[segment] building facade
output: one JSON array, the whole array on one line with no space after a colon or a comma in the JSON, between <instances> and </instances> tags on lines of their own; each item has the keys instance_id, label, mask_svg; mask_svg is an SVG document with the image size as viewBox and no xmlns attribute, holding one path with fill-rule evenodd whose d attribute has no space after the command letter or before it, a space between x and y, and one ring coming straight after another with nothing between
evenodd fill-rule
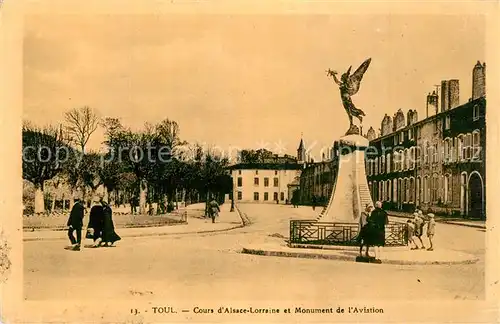
<instances>
[{"instance_id":1,"label":"building facade","mask_svg":"<svg viewBox=\"0 0 500 324\"><path fill-rule=\"evenodd\" d=\"M296 160L284 159L286 160L268 161L260 163L241 163L231 166L230 170L233 181L233 196L236 202L259 203L276 203L277 201L284 204L290 197L289 189L288 185L299 179L302 167Z\"/></svg>"},{"instance_id":2,"label":"building facade","mask_svg":"<svg viewBox=\"0 0 500 324\"><path fill-rule=\"evenodd\" d=\"M409 117L404 128L400 122L392 133L382 133L382 136L370 141L371 152L367 152L366 168L369 185L373 199L382 201L387 209L411 212L417 208L444 215L459 215L485 219L485 192L486 126L485 122L486 100L484 90L484 66L478 62L473 71L473 97L464 105L457 105L459 94L458 80L443 81L441 109L437 107L437 96L435 92L427 97L427 112L434 111L436 114L417 122ZM398 111L395 118L404 118L402 112ZM387 118L383 119L382 130L387 122ZM482 84L478 85L475 80L479 80Z\"/></svg>"},{"instance_id":3,"label":"building facade","mask_svg":"<svg viewBox=\"0 0 500 324\"><path fill-rule=\"evenodd\" d=\"M382 201L385 209L397 211L413 212L416 208L442 215L457 215L484 219L486 202L485 191L486 169L486 127L485 64L478 63L473 67L472 78L472 96L467 103L459 105L459 80L450 80L441 82L441 99L435 90L427 96L425 119L418 121L417 110L409 110L406 115L400 108L393 117L386 114L383 118L378 135L372 127L366 134L370 144L366 151L365 158L367 177L372 199ZM300 181L301 203L308 204L313 196L328 198L335 182L337 170L335 152L331 161L307 164L302 173Z\"/></svg>"}]
</instances>

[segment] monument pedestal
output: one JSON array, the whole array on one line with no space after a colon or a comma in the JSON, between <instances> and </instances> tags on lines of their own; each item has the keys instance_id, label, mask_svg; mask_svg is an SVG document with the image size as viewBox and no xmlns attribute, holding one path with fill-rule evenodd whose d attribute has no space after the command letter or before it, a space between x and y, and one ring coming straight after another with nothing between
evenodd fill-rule
<instances>
[{"instance_id":1,"label":"monument pedestal","mask_svg":"<svg viewBox=\"0 0 500 324\"><path fill-rule=\"evenodd\" d=\"M365 169L365 150L369 144L369 140L359 134L348 134L348 135L341 137L339 143L338 175L327 206L324 212L318 219L319 222L351 223L358 223L360 215L367 204L373 205L373 203L367 181Z\"/></svg>"}]
</instances>

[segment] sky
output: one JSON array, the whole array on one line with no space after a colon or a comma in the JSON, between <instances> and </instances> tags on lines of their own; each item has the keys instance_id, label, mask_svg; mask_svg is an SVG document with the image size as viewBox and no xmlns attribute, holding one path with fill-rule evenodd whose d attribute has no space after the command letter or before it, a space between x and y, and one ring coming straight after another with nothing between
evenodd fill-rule
<instances>
[{"instance_id":1,"label":"sky","mask_svg":"<svg viewBox=\"0 0 500 324\"><path fill-rule=\"evenodd\" d=\"M330 145L348 130L349 122L341 103L338 87L324 72L330 68L343 74L351 65L354 71L367 57L373 59L352 102L366 113L363 125L364 132L371 126L377 131L384 114L392 116L398 110L417 109L420 119L425 118L426 96L443 79L460 79L460 102L465 104L471 96L472 69L476 62L485 60L485 22L483 16L445 15L218 15L211 14L115 15L65 15L46 14L25 17L24 46L24 101L23 118L41 125L62 123L67 110L89 105L101 117L119 117L124 125L139 130L147 122L154 123L166 118L178 121L182 140L210 145L225 151L264 147L276 153L295 155L302 133L307 148L311 149L311 157L319 160L321 148ZM88 147L97 149L105 138L100 128L91 138Z\"/></svg>"}]
</instances>

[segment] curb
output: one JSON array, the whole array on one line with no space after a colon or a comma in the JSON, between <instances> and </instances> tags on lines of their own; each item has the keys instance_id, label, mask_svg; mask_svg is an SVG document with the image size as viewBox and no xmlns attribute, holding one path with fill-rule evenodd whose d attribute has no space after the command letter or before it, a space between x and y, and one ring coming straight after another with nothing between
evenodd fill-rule
<instances>
[{"instance_id":1,"label":"curb","mask_svg":"<svg viewBox=\"0 0 500 324\"><path fill-rule=\"evenodd\" d=\"M138 234L128 235L121 235L121 237L155 237L173 235L179 235L200 234L219 233L228 231L244 227L250 223L245 224L244 218L238 211L238 215L239 215L242 221L240 225L234 226L227 228L220 229L214 230L194 231L190 232L165 233ZM23 238L23 241L27 242L30 241L52 241L67 240L67 238Z\"/></svg>"},{"instance_id":2,"label":"curb","mask_svg":"<svg viewBox=\"0 0 500 324\"><path fill-rule=\"evenodd\" d=\"M321 259L356 262L354 257L339 255L330 255L315 253L292 252L278 251L267 251L259 249L243 248L241 253L245 254L249 254L263 256L289 257L294 258ZM475 263L480 259L474 258L473 260L453 261L415 261L393 260L382 260L382 264L403 265L448 265L471 264Z\"/></svg>"},{"instance_id":3,"label":"curb","mask_svg":"<svg viewBox=\"0 0 500 324\"><path fill-rule=\"evenodd\" d=\"M238 206L239 205L235 205L235 208L238 214L242 221L243 225L243 226L247 226L251 224L253 224L252 223L246 214L241 212L241 211Z\"/></svg>"},{"instance_id":4,"label":"curb","mask_svg":"<svg viewBox=\"0 0 500 324\"><path fill-rule=\"evenodd\" d=\"M440 219L441 220L436 220L437 223L442 223L452 225L468 227L475 228L486 229L486 227L485 225L475 224L471 224L457 223L457 222ZM403 218L406 219L412 219L412 217L406 216L396 215L388 213L389 217Z\"/></svg>"}]
</instances>

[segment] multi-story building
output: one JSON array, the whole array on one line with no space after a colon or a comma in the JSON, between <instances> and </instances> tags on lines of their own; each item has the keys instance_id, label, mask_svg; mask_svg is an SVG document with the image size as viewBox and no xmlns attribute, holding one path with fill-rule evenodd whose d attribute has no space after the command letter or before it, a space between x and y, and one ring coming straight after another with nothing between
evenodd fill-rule
<instances>
[{"instance_id":1,"label":"multi-story building","mask_svg":"<svg viewBox=\"0 0 500 324\"><path fill-rule=\"evenodd\" d=\"M485 116L486 102L484 90L485 65L477 63L473 71L473 96L466 104L458 105L459 89L458 80L442 81L441 107L438 111L438 97L435 91L427 96L427 115L430 107L436 113L420 121L416 119L415 112L409 111L405 124L403 111L398 111L394 118L394 125L390 128L391 118L386 116L383 120L381 136L371 140L366 162L368 180L373 200L383 201L386 209L409 211L419 208L441 214L456 215L485 218L485 159L486 149Z\"/></svg>"},{"instance_id":2,"label":"multi-story building","mask_svg":"<svg viewBox=\"0 0 500 324\"><path fill-rule=\"evenodd\" d=\"M419 121L417 111L411 109L405 114L400 108L392 118L386 114L382 120L379 135L370 127L365 136L371 141L366 153L366 171L372 199L382 201L385 209L412 212L417 208L445 215L460 215L472 217L485 218L485 178L486 140L485 117L486 102L485 93L485 73L486 65L479 62L474 66L472 77L472 96L467 103L459 105L459 80L449 80L441 82L441 101L437 91L428 94L426 104L426 117ZM330 161L306 164L300 180L301 199L303 203L309 203L312 196L321 197L330 195L337 172L335 153Z\"/></svg>"},{"instance_id":3,"label":"multi-story building","mask_svg":"<svg viewBox=\"0 0 500 324\"><path fill-rule=\"evenodd\" d=\"M275 203L277 202L284 203L289 199L288 185L299 179L302 166L295 158L288 156L281 157L275 156L273 158L257 163L239 163L229 167L233 181L233 197L238 202Z\"/></svg>"}]
</instances>

